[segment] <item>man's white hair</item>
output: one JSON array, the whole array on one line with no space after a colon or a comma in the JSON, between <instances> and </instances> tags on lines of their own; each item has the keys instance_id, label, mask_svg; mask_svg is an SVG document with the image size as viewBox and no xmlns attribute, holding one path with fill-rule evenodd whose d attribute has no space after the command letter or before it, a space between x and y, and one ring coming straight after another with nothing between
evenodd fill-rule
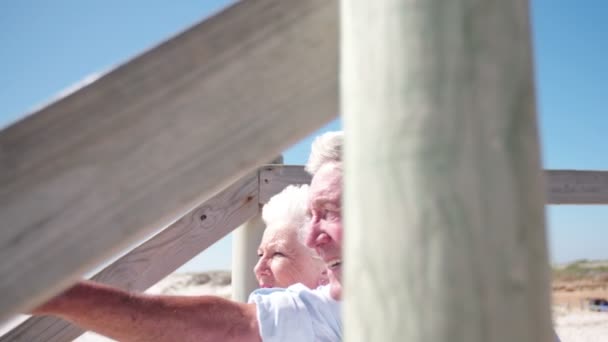
<instances>
[{"instance_id":1,"label":"man's white hair","mask_svg":"<svg viewBox=\"0 0 608 342\"><path fill-rule=\"evenodd\" d=\"M309 174L314 175L321 167L323 165L329 162L342 162L343 135L344 137L343 131L334 131L325 133L317 137L313 142L311 148L311 152L307 163L305 169Z\"/></svg>"},{"instance_id":2,"label":"man's white hair","mask_svg":"<svg viewBox=\"0 0 608 342\"><path fill-rule=\"evenodd\" d=\"M262 208L262 218L267 227L277 223L289 226L292 229L298 230L299 236L304 225L310 216L307 204L308 200L308 185L289 185L279 193L273 196L266 205Z\"/></svg>"}]
</instances>

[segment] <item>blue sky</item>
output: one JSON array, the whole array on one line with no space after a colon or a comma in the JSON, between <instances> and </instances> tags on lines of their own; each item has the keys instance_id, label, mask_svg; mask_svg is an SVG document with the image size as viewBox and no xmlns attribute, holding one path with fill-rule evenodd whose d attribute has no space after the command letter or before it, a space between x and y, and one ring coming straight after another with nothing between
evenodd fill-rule
<instances>
[{"instance_id":1,"label":"blue sky","mask_svg":"<svg viewBox=\"0 0 608 342\"><path fill-rule=\"evenodd\" d=\"M153 0L103 0L78 1L74 0L38 1L23 0L0 3L0 128L50 100L54 95L87 76L106 71L225 7L230 1L181 0L176 2ZM539 116L544 167L555 169L585 169L608 170L608 114L603 104L608 96L608 39L608 22L603 17L608 11L608 3L600 0L591 0L580 3L569 1L532 0L532 13ZM583 258L608 258L608 206L550 206L547 211L550 252L554 263ZM230 267L230 237L227 237L187 265L181 270L200 270ZM307 156L311 139L307 138L284 153L285 163L302 164ZM335 121L320 131L339 129L341 122Z\"/></svg>"}]
</instances>

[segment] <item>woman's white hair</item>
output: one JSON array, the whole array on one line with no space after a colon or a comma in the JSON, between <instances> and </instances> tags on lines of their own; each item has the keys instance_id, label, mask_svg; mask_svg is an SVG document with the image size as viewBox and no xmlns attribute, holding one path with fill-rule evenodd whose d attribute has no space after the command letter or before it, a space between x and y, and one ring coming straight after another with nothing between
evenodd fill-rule
<instances>
[{"instance_id":1,"label":"woman's white hair","mask_svg":"<svg viewBox=\"0 0 608 342\"><path fill-rule=\"evenodd\" d=\"M314 175L325 163L332 162L342 162L343 131L334 131L325 133L317 137L313 142L311 148L311 152L307 163L305 169L309 174Z\"/></svg>"},{"instance_id":2,"label":"woman's white hair","mask_svg":"<svg viewBox=\"0 0 608 342\"><path fill-rule=\"evenodd\" d=\"M266 205L262 208L262 218L267 227L275 223L285 224L294 229L298 229L298 235L300 235L302 228L309 218L308 201L308 185L303 185L299 186L293 185L289 185L279 193L273 196Z\"/></svg>"}]
</instances>

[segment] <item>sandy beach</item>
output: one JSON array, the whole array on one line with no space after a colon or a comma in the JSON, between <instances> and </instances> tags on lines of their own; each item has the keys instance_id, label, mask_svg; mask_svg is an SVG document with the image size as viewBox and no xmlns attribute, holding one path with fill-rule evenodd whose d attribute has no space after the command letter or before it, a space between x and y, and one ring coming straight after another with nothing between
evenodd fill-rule
<instances>
[{"instance_id":1,"label":"sandy beach","mask_svg":"<svg viewBox=\"0 0 608 342\"><path fill-rule=\"evenodd\" d=\"M608 341L608 313L604 312L591 312L586 310L582 310L578 308L570 309L557 305L554 309L554 314L555 328L560 339L564 342L604 342Z\"/></svg>"},{"instance_id":2,"label":"sandy beach","mask_svg":"<svg viewBox=\"0 0 608 342\"><path fill-rule=\"evenodd\" d=\"M589 299L594 298L608 299L608 264L604 261L592 261L582 260L554 268L552 286L553 316L557 333L564 342L603 342L608 341L608 312L591 312L589 306Z\"/></svg>"}]
</instances>

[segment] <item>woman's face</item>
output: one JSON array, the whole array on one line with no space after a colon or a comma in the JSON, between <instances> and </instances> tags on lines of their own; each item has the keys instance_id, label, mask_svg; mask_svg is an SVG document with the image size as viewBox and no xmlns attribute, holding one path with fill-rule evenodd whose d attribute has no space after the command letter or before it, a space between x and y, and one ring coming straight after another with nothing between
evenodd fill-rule
<instances>
[{"instance_id":1,"label":"woman's face","mask_svg":"<svg viewBox=\"0 0 608 342\"><path fill-rule=\"evenodd\" d=\"M258 254L259 260L254 268L254 272L260 287L264 288L277 287L284 288L297 283L301 283L310 288L315 288L320 285L327 283L327 279L324 264L316 255L314 251L305 246L298 240L297 231L284 224L272 224L266 228L260 245L258 249Z\"/></svg>"}]
</instances>

